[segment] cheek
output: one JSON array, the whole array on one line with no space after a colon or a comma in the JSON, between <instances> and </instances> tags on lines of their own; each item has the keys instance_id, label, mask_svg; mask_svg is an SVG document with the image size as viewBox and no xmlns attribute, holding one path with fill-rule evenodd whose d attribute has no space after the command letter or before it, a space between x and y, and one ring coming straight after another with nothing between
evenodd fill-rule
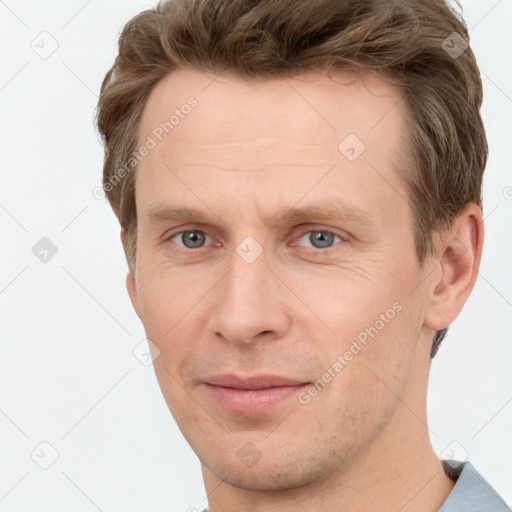
<instances>
[{"instance_id":1,"label":"cheek","mask_svg":"<svg viewBox=\"0 0 512 512\"><path fill-rule=\"evenodd\" d=\"M416 313L408 305L395 303L395 309L377 309L378 313L388 314L387 320L375 321L375 313L362 312L357 321L350 318L352 335L343 333L336 342L329 345L329 363L324 370L336 374L324 391L319 392L319 398L311 401L316 414L321 415L324 410L330 410L340 421L342 426L353 430L353 435L362 439L370 438L382 429L386 425L399 403L399 397L404 396L412 371L418 334L412 326L415 322ZM340 323L339 328L341 332L345 326ZM336 361L341 364L335 367Z\"/></svg>"},{"instance_id":2,"label":"cheek","mask_svg":"<svg viewBox=\"0 0 512 512\"><path fill-rule=\"evenodd\" d=\"M303 275L299 279L290 275L288 282L292 283L294 290L331 331L333 340L343 339L362 338L368 337L368 331L389 331L389 325L396 323L399 316L403 316L402 311L410 288L408 284L409 278L395 269L378 262L354 265L347 269L328 269ZM297 319L304 323L301 327L307 329L306 321L312 316L299 315Z\"/></svg>"},{"instance_id":3,"label":"cheek","mask_svg":"<svg viewBox=\"0 0 512 512\"><path fill-rule=\"evenodd\" d=\"M372 371L397 392L401 390L409 377L422 325L423 305L420 286L411 293L420 278L415 268L403 264L401 273L391 265L387 267L375 265L370 272L370 266L365 266L365 270L352 273L348 279L332 280L330 287L324 285L322 294L314 294L312 301L316 300L317 310L321 312L322 319L336 334L328 336L323 345L325 371L340 358L343 369L338 373L346 376L338 380L340 386L347 386L351 388L350 395L356 390L356 394L373 402L375 397L375 389L380 389L386 395L390 391L374 385L379 382Z\"/></svg>"},{"instance_id":4,"label":"cheek","mask_svg":"<svg viewBox=\"0 0 512 512\"><path fill-rule=\"evenodd\" d=\"M182 406L190 398L182 386L183 374L183 369L187 362L193 355L197 345L198 337L190 328L190 322L194 321L194 305L198 300L195 294L185 292L177 286L181 284L174 278L164 277L171 275L160 272L150 273L146 272L140 281L138 287L144 327L147 336L159 349L159 354L153 363L156 376L161 390L172 415L181 424L185 424L193 419L194 409Z\"/></svg>"},{"instance_id":5,"label":"cheek","mask_svg":"<svg viewBox=\"0 0 512 512\"><path fill-rule=\"evenodd\" d=\"M145 273L138 283L138 294L146 336L157 345L160 351L160 359L169 362L178 362L186 348L193 345L189 343L178 343L177 341L186 337L186 327L189 320L189 314L193 310L194 304L197 300L191 293L187 293L177 287L176 280L165 278L163 273L157 273L153 274Z\"/></svg>"}]
</instances>

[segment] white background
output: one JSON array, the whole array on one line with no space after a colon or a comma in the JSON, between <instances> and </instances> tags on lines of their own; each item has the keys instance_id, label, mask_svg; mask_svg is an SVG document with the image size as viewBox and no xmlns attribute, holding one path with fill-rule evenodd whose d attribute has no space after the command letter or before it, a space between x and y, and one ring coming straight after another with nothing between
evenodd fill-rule
<instances>
[{"instance_id":1,"label":"white background","mask_svg":"<svg viewBox=\"0 0 512 512\"><path fill-rule=\"evenodd\" d=\"M116 55L118 33L133 15L154 4L139 1L109 2L76 0L70 1L0 1L1 69L0 81L1 129L0 219L2 243L0 273L0 511L182 511L205 508L206 502L199 461L180 433L165 404L152 369L141 364L131 352L145 337L142 325L133 310L124 286L127 267L120 241L118 223L106 200L95 199L91 191L101 184L102 149L92 121L101 81ZM512 504L512 338L509 327L512 316L512 188L512 98L511 45L512 0L491 1L469 0L462 1L473 48L482 71L485 99L482 111L491 150L485 178L484 207L486 238L480 276L473 293L433 362L429 399L429 415L433 446L441 456L446 446L456 440L454 458L466 456L506 500ZM48 237L59 250L56 255L44 264L31 251L41 237ZM41 469L30 456L35 448L41 463L50 463L51 448L38 446L45 440L58 452L58 459L47 469ZM44 37L46 51L58 43L56 51L45 60L32 49Z\"/></svg>"}]
</instances>

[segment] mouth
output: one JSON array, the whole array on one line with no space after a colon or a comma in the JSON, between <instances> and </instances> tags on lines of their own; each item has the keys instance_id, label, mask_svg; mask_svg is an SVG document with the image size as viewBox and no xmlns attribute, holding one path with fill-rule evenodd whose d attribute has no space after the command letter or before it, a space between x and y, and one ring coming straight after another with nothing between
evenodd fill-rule
<instances>
[{"instance_id":1,"label":"mouth","mask_svg":"<svg viewBox=\"0 0 512 512\"><path fill-rule=\"evenodd\" d=\"M248 377L241 377L234 375L216 375L205 380L204 384L211 398L224 408L233 412L239 412L252 414L264 412L274 407L279 403L296 395L306 388L311 383L273 375L260 375Z\"/></svg>"}]
</instances>

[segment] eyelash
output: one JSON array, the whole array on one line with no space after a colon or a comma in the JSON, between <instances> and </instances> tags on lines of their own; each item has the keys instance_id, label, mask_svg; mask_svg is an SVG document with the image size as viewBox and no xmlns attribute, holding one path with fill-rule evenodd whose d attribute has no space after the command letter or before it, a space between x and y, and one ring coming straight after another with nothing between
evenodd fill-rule
<instances>
[{"instance_id":1,"label":"eyelash","mask_svg":"<svg viewBox=\"0 0 512 512\"><path fill-rule=\"evenodd\" d=\"M346 238L335 232L327 229L323 229L310 229L302 232L297 238L298 239L302 238L305 235L312 232L318 232L326 234L333 235L341 240L339 243L323 249L319 248L309 247L306 249L311 249L316 252L327 253L334 249L343 242L348 242L347 238ZM164 240L164 242L170 242L174 238L186 232L197 232L202 233L209 237L210 235L201 230L191 228L193 229L186 229L173 233ZM182 252L198 252L202 250L207 248L206 246L200 247L196 249L187 248L179 245L178 246Z\"/></svg>"}]
</instances>

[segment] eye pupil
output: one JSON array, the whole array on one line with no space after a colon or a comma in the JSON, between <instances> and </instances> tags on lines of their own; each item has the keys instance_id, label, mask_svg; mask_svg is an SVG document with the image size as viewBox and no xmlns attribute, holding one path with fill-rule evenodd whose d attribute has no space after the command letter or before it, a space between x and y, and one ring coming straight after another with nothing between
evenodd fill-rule
<instances>
[{"instance_id":1,"label":"eye pupil","mask_svg":"<svg viewBox=\"0 0 512 512\"><path fill-rule=\"evenodd\" d=\"M334 234L328 232L322 231L312 231L310 235L310 240L313 246L318 248L322 248L329 247L333 243ZM315 245L318 241L320 245Z\"/></svg>"},{"instance_id":2,"label":"eye pupil","mask_svg":"<svg viewBox=\"0 0 512 512\"><path fill-rule=\"evenodd\" d=\"M184 244L187 248L196 248L201 246L204 241L204 234L200 232L196 231L186 231L182 233L182 240ZM190 246L189 244L190 241Z\"/></svg>"},{"instance_id":3,"label":"eye pupil","mask_svg":"<svg viewBox=\"0 0 512 512\"><path fill-rule=\"evenodd\" d=\"M183 245L189 249L195 249L200 248L204 245L206 238L206 234L198 230L190 230L188 231L184 231L180 234ZM309 232L309 240L313 247L320 249L329 248L334 242L335 234L328 231L316 231L314 230Z\"/></svg>"}]
</instances>

